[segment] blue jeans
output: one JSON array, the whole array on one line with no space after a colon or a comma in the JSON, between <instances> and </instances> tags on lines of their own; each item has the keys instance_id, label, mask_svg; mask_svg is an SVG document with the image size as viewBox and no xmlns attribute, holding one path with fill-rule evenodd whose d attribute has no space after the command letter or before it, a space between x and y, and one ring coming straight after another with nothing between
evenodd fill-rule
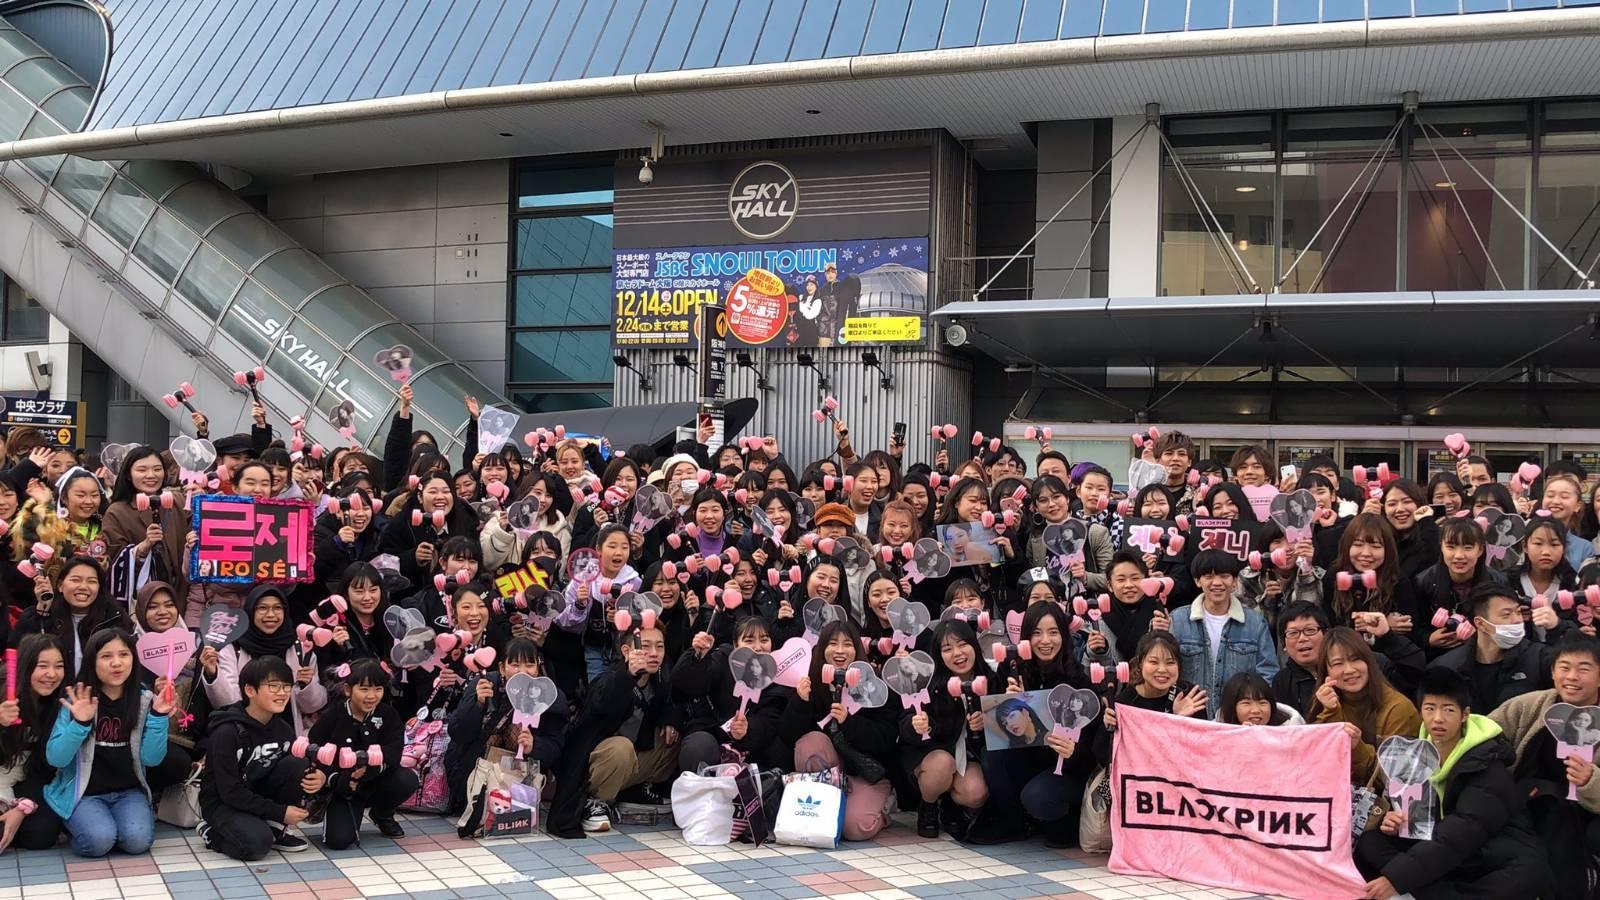
<instances>
[{"instance_id":1,"label":"blue jeans","mask_svg":"<svg viewBox=\"0 0 1600 900\"><path fill-rule=\"evenodd\" d=\"M600 648L586 646L584 651L587 681L591 683L599 678L610 666L611 662Z\"/></svg>"},{"instance_id":2,"label":"blue jeans","mask_svg":"<svg viewBox=\"0 0 1600 900\"><path fill-rule=\"evenodd\" d=\"M73 851L83 857L103 857L116 847L129 854L144 854L152 845L154 820L149 796L140 787L119 792L83 796L65 823Z\"/></svg>"}]
</instances>

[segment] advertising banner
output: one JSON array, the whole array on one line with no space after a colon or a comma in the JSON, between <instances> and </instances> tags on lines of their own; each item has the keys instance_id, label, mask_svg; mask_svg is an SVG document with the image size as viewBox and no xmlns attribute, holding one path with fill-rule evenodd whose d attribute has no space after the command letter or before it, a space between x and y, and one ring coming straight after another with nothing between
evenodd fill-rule
<instances>
[{"instance_id":1,"label":"advertising banner","mask_svg":"<svg viewBox=\"0 0 1600 900\"><path fill-rule=\"evenodd\" d=\"M844 153L784 153L771 158L683 160L660 168L652 185L638 186L632 167L618 166L613 238L613 343L616 348L697 346L704 306L725 305L729 347L811 348L856 343L918 342L923 338L929 291L931 190L929 150L916 147L865 149Z\"/></svg>"},{"instance_id":2,"label":"advertising banner","mask_svg":"<svg viewBox=\"0 0 1600 900\"><path fill-rule=\"evenodd\" d=\"M620 347L691 346L701 309L708 304L726 304L731 347L825 347L857 342L918 341L922 336L922 311L926 309L928 274L926 237L816 243L616 251L614 270L614 345ZM863 309L863 302L892 293L897 308Z\"/></svg>"}]
</instances>

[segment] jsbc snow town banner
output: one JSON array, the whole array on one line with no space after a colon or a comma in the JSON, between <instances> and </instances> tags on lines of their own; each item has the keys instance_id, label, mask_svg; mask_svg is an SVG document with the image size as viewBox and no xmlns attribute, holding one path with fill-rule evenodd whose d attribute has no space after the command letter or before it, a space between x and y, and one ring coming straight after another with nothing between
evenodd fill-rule
<instances>
[{"instance_id":1,"label":"jsbc snow town banner","mask_svg":"<svg viewBox=\"0 0 1600 900\"><path fill-rule=\"evenodd\" d=\"M191 581L202 583L307 582L313 580L312 539L315 512L307 502L295 500L260 500L228 495L199 495L192 500L192 526L198 538L189 565Z\"/></svg>"},{"instance_id":2,"label":"jsbc snow town banner","mask_svg":"<svg viewBox=\"0 0 1600 900\"><path fill-rule=\"evenodd\" d=\"M1366 887L1351 859L1351 803L1349 738L1340 726L1261 727L1231 726L1119 705L1111 780L1113 848L1108 868L1117 873L1166 877L1247 892L1305 898L1359 897ZM1263 764L1240 764L1249 759Z\"/></svg>"}]
</instances>

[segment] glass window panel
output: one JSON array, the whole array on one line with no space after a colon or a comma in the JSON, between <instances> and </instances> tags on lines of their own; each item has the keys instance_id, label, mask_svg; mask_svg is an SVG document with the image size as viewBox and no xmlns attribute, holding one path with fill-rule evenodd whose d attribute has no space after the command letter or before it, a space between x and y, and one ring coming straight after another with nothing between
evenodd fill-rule
<instances>
[{"instance_id":1,"label":"glass window panel","mask_svg":"<svg viewBox=\"0 0 1600 900\"><path fill-rule=\"evenodd\" d=\"M1315 23L1319 21L1318 0L1277 0L1277 24L1294 24Z\"/></svg>"},{"instance_id":2,"label":"glass window panel","mask_svg":"<svg viewBox=\"0 0 1600 900\"><path fill-rule=\"evenodd\" d=\"M419 335L411 328L395 321L380 326L363 335L349 352L350 356L376 374L388 379L387 371L378 372L374 359L379 352L400 344L405 344L413 349L413 371L419 371L444 360L436 351L423 344Z\"/></svg>"},{"instance_id":3,"label":"glass window panel","mask_svg":"<svg viewBox=\"0 0 1600 900\"><path fill-rule=\"evenodd\" d=\"M1509 7L1509 0L1462 0L1462 5L1465 12L1508 11Z\"/></svg>"},{"instance_id":4,"label":"glass window panel","mask_svg":"<svg viewBox=\"0 0 1600 900\"><path fill-rule=\"evenodd\" d=\"M1362 20L1365 16L1365 6L1366 0L1323 0L1323 6L1322 21L1328 22Z\"/></svg>"},{"instance_id":5,"label":"glass window panel","mask_svg":"<svg viewBox=\"0 0 1600 900\"><path fill-rule=\"evenodd\" d=\"M104 162L69 155L64 161L55 181L55 188L74 206L86 213L91 211L112 176L113 169Z\"/></svg>"},{"instance_id":6,"label":"glass window panel","mask_svg":"<svg viewBox=\"0 0 1600 900\"><path fill-rule=\"evenodd\" d=\"M413 378L410 383L414 393L414 408L422 410L445 427L446 433L453 434L464 425L467 417L462 398L471 395L487 400L488 388L461 367L453 364L435 367Z\"/></svg>"},{"instance_id":7,"label":"glass window panel","mask_svg":"<svg viewBox=\"0 0 1600 900\"><path fill-rule=\"evenodd\" d=\"M20 161L47 183L53 180L64 159L62 155L25 158ZM23 140L46 137L58 136L64 133L62 127L40 114L36 114L21 136Z\"/></svg>"},{"instance_id":8,"label":"glass window panel","mask_svg":"<svg viewBox=\"0 0 1600 900\"><path fill-rule=\"evenodd\" d=\"M771 0L740 0L722 47L718 61L719 66L733 66L750 64Z\"/></svg>"},{"instance_id":9,"label":"glass window panel","mask_svg":"<svg viewBox=\"0 0 1600 900\"><path fill-rule=\"evenodd\" d=\"M989 0L984 6L982 18L978 34L978 45L1000 45L1018 42L1023 4L1022 0Z\"/></svg>"},{"instance_id":10,"label":"glass window panel","mask_svg":"<svg viewBox=\"0 0 1600 900\"><path fill-rule=\"evenodd\" d=\"M563 412L577 410L610 407L613 402L611 390L588 392L557 392L519 391L512 394L512 401L528 413Z\"/></svg>"},{"instance_id":11,"label":"glass window panel","mask_svg":"<svg viewBox=\"0 0 1600 900\"><path fill-rule=\"evenodd\" d=\"M1419 117L1432 128L1417 128L1413 156L1431 158L1435 147L1441 157L1455 157L1450 146L1470 156L1526 151L1531 145L1528 106L1520 104L1505 104L1494 106L1437 108L1423 111ZM1440 143L1435 130L1440 134L1447 143Z\"/></svg>"},{"instance_id":12,"label":"glass window panel","mask_svg":"<svg viewBox=\"0 0 1600 900\"><path fill-rule=\"evenodd\" d=\"M164 209L158 208L133 249L134 255L148 265L157 275L170 284L175 282L198 242L193 232Z\"/></svg>"},{"instance_id":13,"label":"glass window panel","mask_svg":"<svg viewBox=\"0 0 1600 900\"><path fill-rule=\"evenodd\" d=\"M8 141L18 138L36 112L32 104L15 91L7 87L0 87L0 137Z\"/></svg>"},{"instance_id":14,"label":"glass window panel","mask_svg":"<svg viewBox=\"0 0 1600 900\"><path fill-rule=\"evenodd\" d=\"M1234 0L1233 6L1232 27L1241 27L1273 25L1273 0Z\"/></svg>"},{"instance_id":15,"label":"glass window panel","mask_svg":"<svg viewBox=\"0 0 1600 900\"><path fill-rule=\"evenodd\" d=\"M517 220L515 253L512 268L519 270L565 268L610 267L613 261L612 249L613 215L525 218Z\"/></svg>"},{"instance_id":16,"label":"glass window panel","mask_svg":"<svg viewBox=\"0 0 1600 900\"><path fill-rule=\"evenodd\" d=\"M276 340L284 325L289 319L289 312L255 283L246 280L234 301L228 308L221 324L222 329L236 340L257 359L264 359Z\"/></svg>"},{"instance_id":17,"label":"glass window panel","mask_svg":"<svg viewBox=\"0 0 1600 900\"><path fill-rule=\"evenodd\" d=\"M1512 7L1515 10L1551 9L1557 7L1557 0L1513 0Z\"/></svg>"},{"instance_id":18,"label":"glass window panel","mask_svg":"<svg viewBox=\"0 0 1600 900\"><path fill-rule=\"evenodd\" d=\"M516 79L510 83L542 83L550 80L561 55L568 51L576 52L574 41L574 32L584 0L558 0L531 57ZM680 59L684 48L681 43L677 47ZM691 26L698 16L693 14L689 16Z\"/></svg>"},{"instance_id":19,"label":"glass window panel","mask_svg":"<svg viewBox=\"0 0 1600 900\"><path fill-rule=\"evenodd\" d=\"M348 347L360 333L378 322L389 320L391 316L359 289L350 285L340 285L319 293L302 308L299 314L300 319L308 319L341 348Z\"/></svg>"},{"instance_id":20,"label":"glass window panel","mask_svg":"<svg viewBox=\"0 0 1600 900\"><path fill-rule=\"evenodd\" d=\"M1021 23L1019 40L1025 42L1053 40L1057 38L1065 0L1030 0L1025 4Z\"/></svg>"},{"instance_id":21,"label":"glass window panel","mask_svg":"<svg viewBox=\"0 0 1600 900\"><path fill-rule=\"evenodd\" d=\"M1588 101L1549 103L1545 107L1542 144L1545 148L1562 147L1600 147L1600 102Z\"/></svg>"},{"instance_id":22,"label":"glass window panel","mask_svg":"<svg viewBox=\"0 0 1600 900\"><path fill-rule=\"evenodd\" d=\"M1585 271L1593 272L1600 257L1600 163L1600 153L1546 153L1540 160L1537 205L1537 225L1563 253ZM1543 243L1536 241L1537 261L1535 286L1544 289L1578 289L1583 287L1578 276Z\"/></svg>"},{"instance_id":23,"label":"glass window panel","mask_svg":"<svg viewBox=\"0 0 1600 900\"><path fill-rule=\"evenodd\" d=\"M5 79L36 104L62 88L72 85L81 85L82 81L65 66L51 58L32 58L17 64L5 72Z\"/></svg>"},{"instance_id":24,"label":"glass window panel","mask_svg":"<svg viewBox=\"0 0 1600 900\"><path fill-rule=\"evenodd\" d=\"M216 321L244 277L243 270L203 244L191 259L176 287L181 294L197 309L206 314L209 319Z\"/></svg>"},{"instance_id":25,"label":"glass window panel","mask_svg":"<svg viewBox=\"0 0 1600 900\"><path fill-rule=\"evenodd\" d=\"M911 6L911 0L879 0L873 6L863 45L863 53L868 54L891 53L897 51L905 28L906 18Z\"/></svg>"},{"instance_id":26,"label":"glass window panel","mask_svg":"<svg viewBox=\"0 0 1600 900\"><path fill-rule=\"evenodd\" d=\"M1375 178L1371 169L1362 172L1371 151L1356 159L1352 156L1330 159L1285 160L1280 181L1283 195L1283 229L1282 271L1288 275L1281 290L1288 293L1310 292L1313 288L1322 293L1394 290L1396 285L1399 163L1384 163ZM1326 227L1322 227L1341 197L1355 183L1355 190ZM1371 192L1362 197L1368 178L1373 178Z\"/></svg>"},{"instance_id":27,"label":"glass window panel","mask_svg":"<svg viewBox=\"0 0 1600 900\"><path fill-rule=\"evenodd\" d=\"M333 344L305 324L304 320L296 320L286 329L272 353L264 363L273 377L288 385L290 389L308 402L317 396L325 384L337 381L342 354Z\"/></svg>"},{"instance_id":28,"label":"glass window panel","mask_svg":"<svg viewBox=\"0 0 1600 900\"><path fill-rule=\"evenodd\" d=\"M1221 227L1220 239L1234 246L1232 251L1217 244L1216 227L1206 228L1207 221L1174 169L1166 168L1163 182L1162 295L1181 296L1248 293L1251 289L1242 275L1236 274L1235 252L1258 283L1266 290L1274 281L1273 226L1274 205L1273 166L1269 165L1188 166L1189 171Z\"/></svg>"},{"instance_id":29,"label":"glass window panel","mask_svg":"<svg viewBox=\"0 0 1600 900\"><path fill-rule=\"evenodd\" d=\"M199 171L188 165L155 160L134 160L127 163L122 169L123 174L146 192L153 199L162 200L174 189L184 183L202 178Z\"/></svg>"},{"instance_id":30,"label":"glass window panel","mask_svg":"<svg viewBox=\"0 0 1600 900\"><path fill-rule=\"evenodd\" d=\"M673 72L683 66L683 61L694 36L694 26L699 23L699 15L706 6L706 0L679 0L672 8L672 13L667 18L667 24L650 62L650 72Z\"/></svg>"},{"instance_id":31,"label":"glass window panel","mask_svg":"<svg viewBox=\"0 0 1600 900\"><path fill-rule=\"evenodd\" d=\"M753 63L783 62L787 59L800 23L802 4L799 0L775 0L770 8L752 59Z\"/></svg>"},{"instance_id":32,"label":"glass window panel","mask_svg":"<svg viewBox=\"0 0 1600 900\"><path fill-rule=\"evenodd\" d=\"M1101 22L1104 11L1105 0L1066 0L1066 6L1062 19L1060 37L1064 39L1097 36L1100 32Z\"/></svg>"},{"instance_id":33,"label":"glass window panel","mask_svg":"<svg viewBox=\"0 0 1600 900\"><path fill-rule=\"evenodd\" d=\"M15 64L19 61L40 52L39 48L29 39L13 28L8 26L0 29L0 71Z\"/></svg>"},{"instance_id":34,"label":"glass window panel","mask_svg":"<svg viewBox=\"0 0 1600 900\"><path fill-rule=\"evenodd\" d=\"M518 209L553 208L572 206L609 205L614 201L614 169L610 166L572 169L524 169L518 173Z\"/></svg>"},{"instance_id":35,"label":"glass window panel","mask_svg":"<svg viewBox=\"0 0 1600 900\"><path fill-rule=\"evenodd\" d=\"M287 305L297 308L312 294L324 287L341 282L342 278L312 253L300 248L292 248L276 254L263 262L252 271L252 276Z\"/></svg>"},{"instance_id":36,"label":"glass window panel","mask_svg":"<svg viewBox=\"0 0 1600 900\"><path fill-rule=\"evenodd\" d=\"M1426 158L1414 155L1407 186L1407 288L1411 290L1497 290L1502 288L1519 289L1524 286L1525 227L1513 212L1457 160L1446 159L1442 168L1429 154ZM1524 155L1475 160L1477 167L1506 197L1525 211L1531 160Z\"/></svg>"},{"instance_id":37,"label":"glass window panel","mask_svg":"<svg viewBox=\"0 0 1600 900\"><path fill-rule=\"evenodd\" d=\"M178 189L162 205L199 234L204 235L221 220L247 210L244 202L217 182L204 180L189 183Z\"/></svg>"},{"instance_id":38,"label":"glass window panel","mask_svg":"<svg viewBox=\"0 0 1600 900\"><path fill-rule=\"evenodd\" d=\"M1400 17L1411 17L1413 0L1368 0L1368 17L1374 19Z\"/></svg>"},{"instance_id":39,"label":"glass window panel","mask_svg":"<svg viewBox=\"0 0 1600 900\"><path fill-rule=\"evenodd\" d=\"M1416 14L1420 16L1451 14L1457 14L1460 10L1460 0L1415 0Z\"/></svg>"},{"instance_id":40,"label":"glass window panel","mask_svg":"<svg viewBox=\"0 0 1600 900\"><path fill-rule=\"evenodd\" d=\"M512 324L516 326L548 326L599 325L608 323L611 309L611 277L608 273L516 276L514 306Z\"/></svg>"},{"instance_id":41,"label":"glass window panel","mask_svg":"<svg viewBox=\"0 0 1600 900\"><path fill-rule=\"evenodd\" d=\"M1229 27L1230 6L1231 0L1190 0L1188 30L1203 30ZM1154 32L1155 28L1147 28L1147 31Z\"/></svg>"},{"instance_id":42,"label":"glass window panel","mask_svg":"<svg viewBox=\"0 0 1600 900\"><path fill-rule=\"evenodd\" d=\"M644 0L616 0L614 13L608 17L586 65L584 76L592 78L616 74L630 35L643 7ZM750 47L746 47L745 52L749 52Z\"/></svg>"},{"instance_id":43,"label":"glass window panel","mask_svg":"<svg viewBox=\"0 0 1600 900\"><path fill-rule=\"evenodd\" d=\"M1163 123L1170 142L1183 153L1184 159L1221 158L1242 154L1270 154L1273 146L1273 120L1271 115L1242 116L1171 119Z\"/></svg>"},{"instance_id":44,"label":"glass window panel","mask_svg":"<svg viewBox=\"0 0 1600 900\"><path fill-rule=\"evenodd\" d=\"M399 384L386 377L381 378L356 365L351 365L347 357L338 368L338 377L330 380L314 402L315 421L308 423L311 434L327 440L336 438L338 431L330 416L332 410L348 401L354 407L355 437L366 446L381 446L372 440L380 426L389 418L391 408L396 405L398 398L395 388Z\"/></svg>"},{"instance_id":45,"label":"glass window panel","mask_svg":"<svg viewBox=\"0 0 1600 900\"><path fill-rule=\"evenodd\" d=\"M610 332L604 329L584 331L550 331L524 332L513 334L509 382L591 382L606 381L612 377L614 366L610 345Z\"/></svg>"},{"instance_id":46,"label":"glass window panel","mask_svg":"<svg viewBox=\"0 0 1600 900\"><path fill-rule=\"evenodd\" d=\"M392 63L385 68L382 83L375 88L363 91L363 96L389 97L408 93L408 87L424 65L425 55L444 55L453 47L463 25L466 10L462 9L458 15L451 15L453 3L434 3L424 10L423 14L410 29L404 45ZM414 92L421 93L434 89L432 84L417 87ZM291 10L292 21L301 21L303 14L296 16ZM436 63L429 59L426 65L430 69Z\"/></svg>"},{"instance_id":47,"label":"glass window panel","mask_svg":"<svg viewBox=\"0 0 1600 900\"><path fill-rule=\"evenodd\" d=\"M683 62L683 69L711 68L716 66L729 32L738 0L708 0ZM601 5L609 7L608 3Z\"/></svg>"},{"instance_id":48,"label":"glass window panel","mask_svg":"<svg viewBox=\"0 0 1600 900\"><path fill-rule=\"evenodd\" d=\"M983 8L987 4L976 2L958 2L950 4L947 8L939 42L940 48L973 46L976 40Z\"/></svg>"},{"instance_id":49,"label":"glass window panel","mask_svg":"<svg viewBox=\"0 0 1600 900\"><path fill-rule=\"evenodd\" d=\"M675 0L645 0L645 4L638 17L616 70L616 74L635 74L647 71L655 54L663 32L667 25ZM786 52L788 44L784 41L778 58L765 61L781 61L782 53Z\"/></svg>"},{"instance_id":50,"label":"glass window panel","mask_svg":"<svg viewBox=\"0 0 1600 900\"><path fill-rule=\"evenodd\" d=\"M838 8L839 0L806 0L788 55L788 60L807 60L820 58L827 43L832 23Z\"/></svg>"},{"instance_id":51,"label":"glass window panel","mask_svg":"<svg viewBox=\"0 0 1600 900\"><path fill-rule=\"evenodd\" d=\"M1106 35L1139 34L1144 24L1145 13L1144 4L1139 2L1113 2L1105 5L1102 15L1101 33ZM1181 30L1185 0L1149 0L1152 7L1150 19L1154 22L1166 21L1169 30ZM1171 24L1172 10L1176 10L1176 24ZM1081 0L1074 0L1068 7L1080 5Z\"/></svg>"},{"instance_id":52,"label":"glass window panel","mask_svg":"<svg viewBox=\"0 0 1600 900\"><path fill-rule=\"evenodd\" d=\"M824 56L832 58L855 56L861 53L872 4L845 0L839 6L827 44Z\"/></svg>"},{"instance_id":53,"label":"glass window panel","mask_svg":"<svg viewBox=\"0 0 1600 900\"><path fill-rule=\"evenodd\" d=\"M68 131L76 131L81 129L87 118L92 98L92 92L88 87L78 86L62 91L49 98L42 107L46 114Z\"/></svg>"},{"instance_id":54,"label":"glass window panel","mask_svg":"<svg viewBox=\"0 0 1600 900\"><path fill-rule=\"evenodd\" d=\"M49 313L17 283L5 278L6 290L5 329L4 340L8 342L43 342L49 339Z\"/></svg>"},{"instance_id":55,"label":"glass window panel","mask_svg":"<svg viewBox=\"0 0 1600 900\"><path fill-rule=\"evenodd\" d=\"M589 0L578 15L578 23L573 28L573 34L566 35L566 48L550 76L551 82L565 82L574 78L581 78L595 49L595 44L600 38L600 33L605 27L606 17L613 13L611 0ZM636 7L632 13L615 12L621 16L626 13L628 19L639 12Z\"/></svg>"},{"instance_id":56,"label":"glass window panel","mask_svg":"<svg viewBox=\"0 0 1600 900\"><path fill-rule=\"evenodd\" d=\"M91 218L125 248L131 245L156 205L147 196L121 175L116 175Z\"/></svg>"},{"instance_id":57,"label":"glass window panel","mask_svg":"<svg viewBox=\"0 0 1600 900\"><path fill-rule=\"evenodd\" d=\"M261 216L253 214L241 214L226 220L215 227L206 237L207 242L245 269L251 269L269 254L294 246L295 242L268 220Z\"/></svg>"},{"instance_id":58,"label":"glass window panel","mask_svg":"<svg viewBox=\"0 0 1600 900\"><path fill-rule=\"evenodd\" d=\"M932 49L936 47L943 24L947 4L946 0L912 0L907 16L900 47L900 52L908 52Z\"/></svg>"}]
</instances>

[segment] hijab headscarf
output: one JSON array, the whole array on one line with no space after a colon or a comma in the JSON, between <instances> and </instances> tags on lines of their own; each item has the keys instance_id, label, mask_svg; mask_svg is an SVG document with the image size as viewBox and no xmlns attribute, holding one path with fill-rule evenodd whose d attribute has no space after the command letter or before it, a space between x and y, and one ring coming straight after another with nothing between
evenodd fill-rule
<instances>
[{"instance_id":1,"label":"hijab headscarf","mask_svg":"<svg viewBox=\"0 0 1600 900\"><path fill-rule=\"evenodd\" d=\"M288 617L288 603L281 589L274 585L262 585L252 589L245 600L244 609L249 624L245 632L236 642L237 647L254 658L274 657L283 658L295 639L294 628ZM267 596L276 597L284 607L284 623L272 634L262 632L255 623L255 613L261 599Z\"/></svg>"},{"instance_id":2,"label":"hijab headscarf","mask_svg":"<svg viewBox=\"0 0 1600 900\"><path fill-rule=\"evenodd\" d=\"M146 617L148 607L157 593L164 591L176 601L176 594L169 583L161 581L150 581L138 589L136 594L134 610L136 624L141 632L150 632ZM175 627L183 625L181 608Z\"/></svg>"}]
</instances>

